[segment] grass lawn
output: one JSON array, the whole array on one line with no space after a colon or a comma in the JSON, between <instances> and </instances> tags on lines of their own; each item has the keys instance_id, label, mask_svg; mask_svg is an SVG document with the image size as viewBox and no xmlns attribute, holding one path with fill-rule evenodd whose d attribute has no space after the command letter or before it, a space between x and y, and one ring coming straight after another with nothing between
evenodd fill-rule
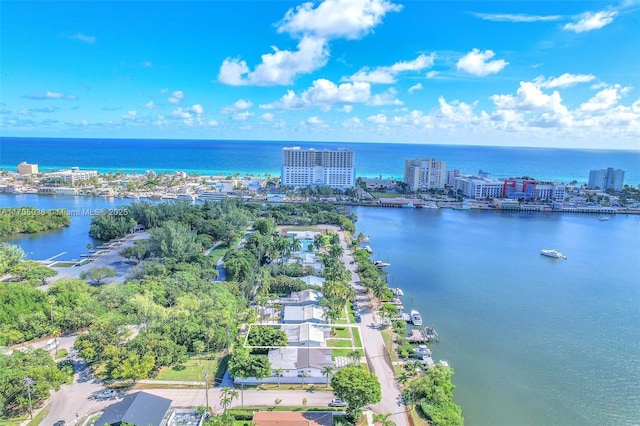
<instances>
[{"instance_id":1,"label":"grass lawn","mask_svg":"<svg viewBox=\"0 0 640 426\"><path fill-rule=\"evenodd\" d=\"M210 379L212 379L217 370L218 363L218 359L217 355L214 359L207 359L203 356L193 356L183 364L171 367L163 367L154 379L155 380L182 381L203 381L204 372L208 370Z\"/></svg>"},{"instance_id":2,"label":"grass lawn","mask_svg":"<svg viewBox=\"0 0 640 426\"><path fill-rule=\"evenodd\" d=\"M48 404L35 416L34 416L32 420L27 423L27 426L38 426L42 421L49 409L49 404ZM18 426L25 420L29 419L29 414L14 419L8 420L0 420L0 426Z\"/></svg>"},{"instance_id":3,"label":"grass lawn","mask_svg":"<svg viewBox=\"0 0 640 426\"><path fill-rule=\"evenodd\" d=\"M373 192L372 195L377 198L397 198L402 197L402 194L397 193L377 192Z\"/></svg>"},{"instance_id":4,"label":"grass lawn","mask_svg":"<svg viewBox=\"0 0 640 426\"><path fill-rule=\"evenodd\" d=\"M416 408L410 408L409 412L413 425L420 426L426 426L430 425L430 424L427 419L426 419L420 414Z\"/></svg>"},{"instance_id":5,"label":"grass lawn","mask_svg":"<svg viewBox=\"0 0 640 426\"><path fill-rule=\"evenodd\" d=\"M223 244L210 252L208 256L212 258L214 262L217 262L229 249L226 244L223 243Z\"/></svg>"},{"instance_id":6,"label":"grass lawn","mask_svg":"<svg viewBox=\"0 0 640 426\"><path fill-rule=\"evenodd\" d=\"M332 354L332 360L335 360L336 357L348 357L349 355L352 351L351 349L333 349Z\"/></svg>"},{"instance_id":7,"label":"grass lawn","mask_svg":"<svg viewBox=\"0 0 640 426\"><path fill-rule=\"evenodd\" d=\"M66 357L68 354L66 349L60 349L55 356L56 361L57 360Z\"/></svg>"},{"instance_id":8,"label":"grass lawn","mask_svg":"<svg viewBox=\"0 0 640 426\"><path fill-rule=\"evenodd\" d=\"M381 332L384 342L386 348L389 353L390 351L391 362L400 360L396 352L392 350L392 342L394 334L392 329L388 328L385 329L381 331Z\"/></svg>"},{"instance_id":9,"label":"grass lawn","mask_svg":"<svg viewBox=\"0 0 640 426\"><path fill-rule=\"evenodd\" d=\"M342 340L330 339L326 341L327 348L328 347L349 348L353 347L352 346L352 341L350 340Z\"/></svg>"},{"instance_id":10,"label":"grass lawn","mask_svg":"<svg viewBox=\"0 0 640 426\"><path fill-rule=\"evenodd\" d=\"M348 311L348 322L352 324L356 324L355 316L354 313L353 309L351 305L350 305L347 307Z\"/></svg>"},{"instance_id":11,"label":"grass lawn","mask_svg":"<svg viewBox=\"0 0 640 426\"><path fill-rule=\"evenodd\" d=\"M359 347L363 347L362 342L360 337L360 333L358 328L352 328L354 344L354 346Z\"/></svg>"},{"instance_id":12,"label":"grass lawn","mask_svg":"<svg viewBox=\"0 0 640 426\"><path fill-rule=\"evenodd\" d=\"M341 338L350 338L351 336L350 337L349 329L345 327L332 327L332 337Z\"/></svg>"}]
</instances>

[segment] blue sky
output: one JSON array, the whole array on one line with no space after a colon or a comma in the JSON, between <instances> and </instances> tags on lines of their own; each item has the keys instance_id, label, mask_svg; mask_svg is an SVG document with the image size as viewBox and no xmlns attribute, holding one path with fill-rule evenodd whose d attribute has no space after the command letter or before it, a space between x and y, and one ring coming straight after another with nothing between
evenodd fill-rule
<instances>
[{"instance_id":1,"label":"blue sky","mask_svg":"<svg viewBox=\"0 0 640 426\"><path fill-rule=\"evenodd\" d=\"M418 143L640 149L640 2L514 1L446 1L328 0L320 2L258 1L148 1L72 2L0 1L0 134L4 136L227 139Z\"/></svg>"}]
</instances>

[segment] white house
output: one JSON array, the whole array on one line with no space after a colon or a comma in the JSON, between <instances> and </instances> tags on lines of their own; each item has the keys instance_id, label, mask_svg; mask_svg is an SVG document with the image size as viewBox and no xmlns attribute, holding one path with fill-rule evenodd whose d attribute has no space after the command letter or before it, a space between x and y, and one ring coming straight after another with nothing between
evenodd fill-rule
<instances>
[{"instance_id":1,"label":"white house","mask_svg":"<svg viewBox=\"0 0 640 426\"><path fill-rule=\"evenodd\" d=\"M281 298L279 302L284 305L299 306L316 305L322 300L323 296L321 292L316 290L308 289L296 292L292 292L289 297Z\"/></svg>"},{"instance_id":2,"label":"white house","mask_svg":"<svg viewBox=\"0 0 640 426\"><path fill-rule=\"evenodd\" d=\"M298 306L288 305L284 307L283 323L288 324L300 324L305 322L320 323L326 323L325 314L327 308L320 307L316 305Z\"/></svg>"},{"instance_id":3,"label":"white house","mask_svg":"<svg viewBox=\"0 0 640 426\"><path fill-rule=\"evenodd\" d=\"M269 351L268 357L273 371L282 369L281 378L283 382L294 383L299 383L304 379L305 383L322 383L326 381L326 377L322 375L322 370L326 367L336 368L332 360L332 350L328 349L308 348L297 348L289 347L285 348L273 349ZM266 380L273 382L277 381L276 377Z\"/></svg>"},{"instance_id":4,"label":"white house","mask_svg":"<svg viewBox=\"0 0 640 426\"><path fill-rule=\"evenodd\" d=\"M322 287L324 284L325 280L324 278L312 275L308 275L298 278L305 282L305 284L309 286L313 286Z\"/></svg>"},{"instance_id":5,"label":"white house","mask_svg":"<svg viewBox=\"0 0 640 426\"><path fill-rule=\"evenodd\" d=\"M287 335L289 345L294 346L312 346L317 347L326 346L326 341L330 336L330 326L323 326L307 322L300 324L286 324L281 326L281 330L284 331Z\"/></svg>"}]
</instances>

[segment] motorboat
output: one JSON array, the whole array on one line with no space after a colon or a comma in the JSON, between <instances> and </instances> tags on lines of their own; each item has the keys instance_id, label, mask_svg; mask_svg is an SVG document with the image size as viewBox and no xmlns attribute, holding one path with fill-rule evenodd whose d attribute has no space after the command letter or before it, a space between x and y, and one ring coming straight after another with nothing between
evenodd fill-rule
<instances>
[{"instance_id":1,"label":"motorboat","mask_svg":"<svg viewBox=\"0 0 640 426\"><path fill-rule=\"evenodd\" d=\"M411 310L410 315L411 321L414 325L419 326L421 326L423 322L422 323L422 318L420 313L416 310Z\"/></svg>"},{"instance_id":2,"label":"motorboat","mask_svg":"<svg viewBox=\"0 0 640 426\"><path fill-rule=\"evenodd\" d=\"M373 262L373 264L374 266L379 269L385 268L390 266L390 263L384 262L380 260L377 260Z\"/></svg>"},{"instance_id":3,"label":"motorboat","mask_svg":"<svg viewBox=\"0 0 640 426\"><path fill-rule=\"evenodd\" d=\"M567 258L564 254L559 251L555 249L542 249L540 253L541 255L553 258L567 259Z\"/></svg>"},{"instance_id":4,"label":"motorboat","mask_svg":"<svg viewBox=\"0 0 640 426\"><path fill-rule=\"evenodd\" d=\"M399 288L390 288L394 296L404 296L404 292Z\"/></svg>"},{"instance_id":5,"label":"motorboat","mask_svg":"<svg viewBox=\"0 0 640 426\"><path fill-rule=\"evenodd\" d=\"M609 217L607 216L601 216L600 218L599 216L599 221L608 221L609 219Z\"/></svg>"}]
</instances>

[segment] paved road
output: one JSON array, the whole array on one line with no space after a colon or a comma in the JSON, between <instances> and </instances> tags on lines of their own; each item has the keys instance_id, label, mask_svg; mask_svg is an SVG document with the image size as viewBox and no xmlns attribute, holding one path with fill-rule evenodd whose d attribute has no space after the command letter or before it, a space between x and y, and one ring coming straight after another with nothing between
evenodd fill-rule
<instances>
[{"instance_id":1,"label":"paved road","mask_svg":"<svg viewBox=\"0 0 640 426\"><path fill-rule=\"evenodd\" d=\"M379 328L381 321L379 316L371 310L367 298L363 295L359 295L357 301L358 305L363 307L360 309L362 320L359 325L362 341L366 342L365 353L370 370L377 376L381 384L382 398L380 402L369 407L378 414L392 414L390 418L398 426L409 426L410 424L405 405L400 403L401 395L388 353ZM351 283L358 290L365 290L359 283L359 278L356 272L357 265L350 263L353 259L341 232L341 242L344 252L343 260L347 268L351 273Z\"/></svg>"}]
</instances>

